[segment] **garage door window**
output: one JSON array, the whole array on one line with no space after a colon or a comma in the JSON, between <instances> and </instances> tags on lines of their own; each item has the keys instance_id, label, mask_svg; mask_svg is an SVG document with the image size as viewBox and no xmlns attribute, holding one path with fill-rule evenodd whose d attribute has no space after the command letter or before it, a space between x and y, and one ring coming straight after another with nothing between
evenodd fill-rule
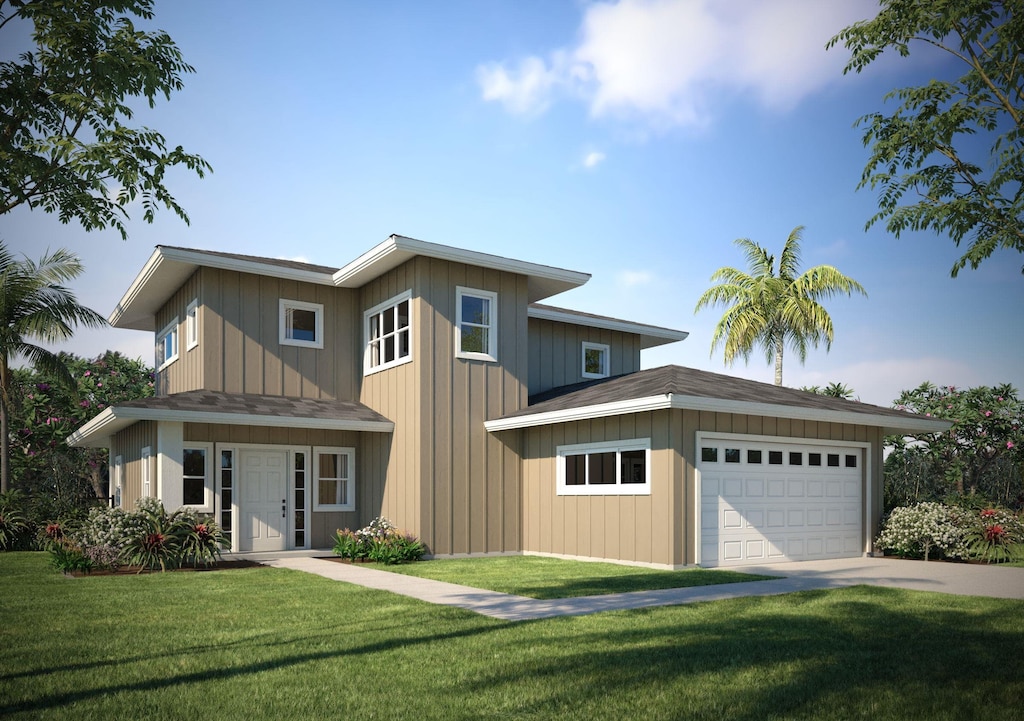
<instances>
[{"instance_id":1,"label":"garage door window","mask_svg":"<svg viewBox=\"0 0 1024 721\"><path fill-rule=\"evenodd\" d=\"M557 495L650 495L650 439L635 439L627 441L570 445L557 447Z\"/></svg>"}]
</instances>

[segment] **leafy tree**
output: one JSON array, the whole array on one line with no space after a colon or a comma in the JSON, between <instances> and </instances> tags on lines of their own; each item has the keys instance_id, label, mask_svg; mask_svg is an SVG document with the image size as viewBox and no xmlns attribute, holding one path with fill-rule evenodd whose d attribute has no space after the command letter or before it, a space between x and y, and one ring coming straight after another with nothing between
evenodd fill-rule
<instances>
[{"instance_id":1,"label":"leafy tree","mask_svg":"<svg viewBox=\"0 0 1024 721\"><path fill-rule=\"evenodd\" d=\"M711 281L723 281L705 292L697 302L695 313L706 307L721 304L729 307L715 329L711 347L711 354L724 342L724 361L730 366L739 355L747 362L755 346L762 347L770 364L774 357L776 386L782 384L783 354L787 342L797 353L802 363L806 358L808 345L816 346L823 341L829 349L834 335L831 318L819 301L840 293L851 295L853 291L867 295L861 285L831 266L820 265L799 273L800 243L803 227L799 226L789 234L776 266L775 257L763 248L745 237L734 241L744 252L750 272L746 273L731 267L720 268L711 277Z\"/></svg>"},{"instance_id":2,"label":"leafy tree","mask_svg":"<svg viewBox=\"0 0 1024 721\"><path fill-rule=\"evenodd\" d=\"M989 386L961 389L952 386L940 387L925 383L912 391L904 391L894 404L896 408L954 421L949 431L887 438L899 454L906 455L907 463L921 464L921 458L912 457L923 454L930 463L929 473L934 477L924 482L924 487L933 487L932 493L978 494L1010 504L1020 504L1024 490L1024 404L1017 397L1017 392L1011 385Z\"/></svg>"},{"instance_id":3,"label":"leafy tree","mask_svg":"<svg viewBox=\"0 0 1024 721\"><path fill-rule=\"evenodd\" d=\"M830 382L827 386L823 387L817 386L806 386L801 388L801 390L829 397L844 399L853 399L855 395L854 390L840 382Z\"/></svg>"},{"instance_id":4,"label":"leafy tree","mask_svg":"<svg viewBox=\"0 0 1024 721\"><path fill-rule=\"evenodd\" d=\"M60 284L79 276L83 268L77 257L63 249L44 254L38 263L26 258L18 261L0 241L0 493L8 491L10 476L10 425L12 378L11 362L19 356L27 359L36 368L51 375L57 382L73 389L75 383L60 356L30 341L56 342L69 339L78 324L94 327L105 325L106 321L94 311L80 305L74 294Z\"/></svg>"},{"instance_id":5,"label":"leafy tree","mask_svg":"<svg viewBox=\"0 0 1024 721\"><path fill-rule=\"evenodd\" d=\"M29 369L16 369L14 375L19 403L12 413L12 474L15 486L28 492L36 499L52 499L55 507L48 517L66 515L69 509L107 496L108 459L106 450L87 448L71 448L64 441L70 434L109 405L154 395L153 370L141 360L132 360L119 353L109 351L93 360L62 352L58 357L74 379L73 387L62 386L52 374Z\"/></svg>"},{"instance_id":6,"label":"leafy tree","mask_svg":"<svg viewBox=\"0 0 1024 721\"><path fill-rule=\"evenodd\" d=\"M887 229L898 237L905 230L930 230L949 235L958 247L966 239L968 248L950 270L953 277L969 263L973 269L1000 247L1024 251L1024 74L1024 2L1020 0L959 0L950 3L927 0L883 0L877 17L851 25L830 40L829 48L841 42L852 54L844 72L861 71L888 49L908 57L912 47L931 46L956 59L967 72L953 80L933 79L923 86L897 89L884 97L901 103L890 115L876 112L863 116L857 124L866 128L863 141L872 150L858 187L879 188L879 212L867 222L868 227L884 218Z\"/></svg>"},{"instance_id":7,"label":"leafy tree","mask_svg":"<svg viewBox=\"0 0 1024 721\"><path fill-rule=\"evenodd\" d=\"M127 204L140 198L145 220L150 223L161 204L188 222L188 216L163 184L168 169L181 165L201 176L212 167L199 156L186 153L180 145L169 150L164 136L152 129L127 125L133 116L130 98L145 98L152 108L158 95L167 98L182 87L182 75L194 72L167 33L137 31L131 16L151 20L153 0L0 0L0 31L31 23L34 48L15 59L0 63L0 216L21 205L57 214L64 224L76 218L87 231L115 227L126 240Z\"/></svg>"}]
</instances>

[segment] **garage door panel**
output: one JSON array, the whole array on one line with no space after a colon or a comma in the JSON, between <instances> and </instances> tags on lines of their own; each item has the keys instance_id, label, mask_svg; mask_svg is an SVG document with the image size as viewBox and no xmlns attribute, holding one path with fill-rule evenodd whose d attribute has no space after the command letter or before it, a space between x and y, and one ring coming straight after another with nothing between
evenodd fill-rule
<instances>
[{"instance_id":1,"label":"garage door panel","mask_svg":"<svg viewBox=\"0 0 1024 721\"><path fill-rule=\"evenodd\" d=\"M723 462L701 464L701 552L703 565L739 565L762 562L850 556L857 556L862 550L862 472L859 449L841 445L814 445L798 442L771 442L708 438L702 440L701 446L718 446L717 456ZM740 449L741 462L724 463L725 448ZM842 458L853 456L852 464L826 465L823 459ZM747 462L751 458L762 458L762 463ZM767 462L781 458L782 464ZM761 452L748 455L750 448Z\"/></svg>"}]
</instances>

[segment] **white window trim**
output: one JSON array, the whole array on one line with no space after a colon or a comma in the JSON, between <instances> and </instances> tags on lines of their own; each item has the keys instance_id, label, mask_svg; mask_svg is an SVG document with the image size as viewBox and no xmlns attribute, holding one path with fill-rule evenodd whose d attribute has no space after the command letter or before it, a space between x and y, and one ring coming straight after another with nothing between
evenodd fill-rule
<instances>
[{"instance_id":1,"label":"white window trim","mask_svg":"<svg viewBox=\"0 0 1024 721\"><path fill-rule=\"evenodd\" d=\"M150 445L141 449L140 458L140 498L153 497L152 486L152 480L151 459L152 453Z\"/></svg>"},{"instance_id":2,"label":"white window trim","mask_svg":"<svg viewBox=\"0 0 1024 721\"><path fill-rule=\"evenodd\" d=\"M188 305L186 311L186 350L190 350L198 346L199 342L199 331L198 326L199 320L198 315L198 299L193 299Z\"/></svg>"},{"instance_id":3,"label":"white window trim","mask_svg":"<svg viewBox=\"0 0 1024 721\"><path fill-rule=\"evenodd\" d=\"M651 438L634 439L566 445L556 447L556 461L557 471L556 494L560 496L585 495L651 495ZM565 458L570 455L612 452L634 451L645 450L645 482L641 484L622 484L620 477L615 484L589 485L567 485L565 477ZM615 465L617 476L621 471L621 464L618 459Z\"/></svg>"},{"instance_id":4,"label":"white window trim","mask_svg":"<svg viewBox=\"0 0 1024 721\"><path fill-rule=\"evenodd\" d=\"M291 346L320 349L324 348L324 305L320 304L281 298L279 302L279 344L287 346ZM310 341L286 338L286 312L289 309L313 311L315 315L315 341Z\"/></svg>"},{"instance_id":5,"label":"white window trim","mask_svg":"<svg viewBox=\"0 0 1024 721\"><path fill-rule=\"evenodd\" d=\"M607 378L610 374L610 345L583 341L581 353L581 374L583 378L592 379ZM587 350L597 350L602 352L601 369L599 373L590 373L586 371L587 363Z\"/></svg>"},{"instance_id":6,"label":"white window trim","mask_svg":"<svg viewBox=\"0 0 1024 721\"><path fill-rule=\"evenodd\" d=\"M457 286L456 291L456 304L455 353L456 357L464 359L497 362L498 334L497 322L498 316L498 296L496 292ZM461 347L462 331L462 296L484 298L489 300L488 349L486 353L476 352L464 352Z\"/></svg>"},{"instance_id":7,"label":"white window trim","mask_svg":"<svg viewBox=\"0 0 1024 721\"><path fill-rule=\"evenodd\" d=\"M210 466L218 460L214 455L213 444L209 443L188 441L182 447L182 500L184 492L183 486L184 482L184 452L188 450L205 450L204 479L204 504L188 504L182 503L182 507L194 510L203 513L214 513L215 509L213 481L215 476Z\"/></svg>"},{"instance_id":8,"label":"white window trim","mask_svg":"<svg viewBox=\"0 0 1024 721\"><path fill-rule=\"evenodd\" d=\"M312 484L306 483L312 495L313 511L346 512L355 511L356 482L357 478L355 460L355 448L349 447L312 447ZM319 486L320 480L319 457L321 453L328 454L344 454L348 456L349 477L349 496L350 502L346 504L320 504L319 499Z\"/></svg>"},{"instance_id":9,"label":"white window trim","mask_svg":"<svg viewBox=\"0 0 1024 721\"><path fill-rule=\"evenodd\" d=\"M363 315L364 345L364 355L363 368L364 376L411 362L413 358L413 312L412 293L411 288L365 311ZM393 361L382 363L371 367L370 328L370 318L405 301L409 301L409 354L405 357L400 358L396 357Z\"/></svg>"},{"instance_id":10,"label":"white window trim","mask_svg":"<svg viewBox=\"0 0 1024 721\"><path fill-rule=\"evenodd\" d=\"M121 454L114 456L111 466L110 491L110 496L112 497L111 506L117 508L122 507L124 469L124 461Z\"/></svg>"},{"instance_id":11,"label":"white window trim","mask_svg":"<svg viewBox=\"0 0 1024 721\"><path fill-rule=\"evenodd\" d=\"M173 320L157 334L157 338L156 345L158 365L157 370L158 372L169 366L179 358L180 350L178 331L179 319L176 315ZM169 357L165 357L165 352L164 341L168 335L173 335L173 354Z\"/></svg>"}]
</instances>

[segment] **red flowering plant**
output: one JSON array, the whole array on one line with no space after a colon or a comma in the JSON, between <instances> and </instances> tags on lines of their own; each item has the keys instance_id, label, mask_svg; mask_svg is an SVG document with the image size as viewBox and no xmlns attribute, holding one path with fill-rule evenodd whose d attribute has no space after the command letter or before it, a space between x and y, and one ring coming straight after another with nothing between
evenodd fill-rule
<instances>
[{"instance_id":1,"label":"red flowering plant","mask_svg":"<svg viewBox=\"0 0 1024 721\"><path fill-rule=\"evenodd\" d=\"M965 535L971 558L990 563L994 563L1024 560L1024 522L1019 515L1001 508L985 508L976 514Z\"/></svg>"}]
</instances>

